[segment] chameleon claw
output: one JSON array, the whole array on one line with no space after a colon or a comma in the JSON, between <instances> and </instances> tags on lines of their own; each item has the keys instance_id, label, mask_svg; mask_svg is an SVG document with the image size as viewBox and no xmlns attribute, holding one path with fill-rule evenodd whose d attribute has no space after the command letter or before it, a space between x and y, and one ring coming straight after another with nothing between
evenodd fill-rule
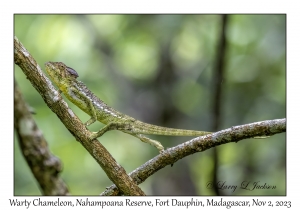
<instances>
[{"instance_id":1,"label":"chameleon claw","mask_svg":"<svg viewBox=\"0 0 300 210\"><path fill-rule=\"evenodd\" d=\"M162 154L164 150L164 148L160 143L159 145L155 145L157 149L158 149L160 154Z\"/></svg>"},{"instance_id":2,"label":"chameleon claw","mask_svg":"<svg viewBox=\"0 0 300 210\"><path fill-rule=\"evenodd\" d=\"M164 149L158 151L160 152L158 153L163 154L164 150Z\"/></svg>"},{"instance_id":3,"label":"chameleon claw","mask_svg":"<svg viewBox=\"0 0 300 210\"><path fill-rule=\"evenodd\" d=\"M96 132L92 132L92 133L89 138L90 141L95 140L98 138L98 133Z\"/></svg>"}]
</instances>

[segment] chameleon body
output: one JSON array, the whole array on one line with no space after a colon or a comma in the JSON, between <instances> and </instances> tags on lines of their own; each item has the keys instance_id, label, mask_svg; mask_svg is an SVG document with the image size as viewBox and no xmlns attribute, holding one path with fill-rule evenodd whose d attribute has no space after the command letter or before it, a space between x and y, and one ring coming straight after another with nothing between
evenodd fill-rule
<instances>
[{"instance_id":1,"label":"chameleon body","mask_svg":"<svg viewBox=\"0 0 300 210\"><path fill-rule=\"evenodd\" d=\"M163 127L142 122L118 111L109 106L94 94L81 82L77 80L78 74L75 70L67 66L61 62L45 62L46 71L52 80L59 89L59 92L64 94L68 100L92 117L85 123L85 126L89 126L97 120L106 125L99 131L93 133L90 137L91 140L95 139L101 136L106 132L110 130L119 130L129 134L138 138L142 141L150 144L156 147L161 152L164 148L161 143L144 136L141 134L159 135L182 136L200 136L212 133L211 132L188 130L179 129Z\"/></svg>"}]
</instances>

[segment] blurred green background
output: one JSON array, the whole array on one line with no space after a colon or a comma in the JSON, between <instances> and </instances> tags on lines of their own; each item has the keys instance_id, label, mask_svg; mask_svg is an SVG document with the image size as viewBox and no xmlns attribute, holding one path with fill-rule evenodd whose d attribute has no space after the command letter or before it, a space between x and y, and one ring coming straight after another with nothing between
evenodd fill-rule
<instances>
[{"instance_id":1,"label":"blurred green background","mask_svg":"<svg viewBox=\"0 0 300 210\"><path fill-rule=\"evenodd\" d=\"M212 72L214 68L218 42L221 30L221 15L14 15L15 34L44 70L44 63L48 61L61 61L77 71L80 79L98 96L109 105L122 112L145 122L169 127L212 131ZM224 79L222 83L222 99L220 128L224 129L232 126L264 120L282 118L286 117L286 15L229 15L226 32L227 44ZM223 195L286 195L286 148L285 133L265 139L251 139L225 145L218 146L219 159L218 176L217 180L228 185L239 185L244 181L266 183L277 188L270 190L223 190ZM72 136L56 116L50 110L17 65L15 65L15 77L27 102L37 113L34 117L45 137L53 154L60 158L63 164L62 177L67 184L72 195L98 195L112 184L98 164ZM214 161L210 149L201 153L197 153L159 171L140 185L147 195L215 195L214 191L206 186L212 179ZM133 137L118 131L110 131L100 138L101 142L128 173L158 154L157 149ZM14 195L41 195L37 183L22 156L17 139L15 137L14 150ZM176 137L152 136L166 147L171 147L190 139L192 137ZM90 117L68 101L69 105L83 122L87 121ZM89 130L96 131L102 127L101 123L94 123Z\"/></svg>"}]
</instances>

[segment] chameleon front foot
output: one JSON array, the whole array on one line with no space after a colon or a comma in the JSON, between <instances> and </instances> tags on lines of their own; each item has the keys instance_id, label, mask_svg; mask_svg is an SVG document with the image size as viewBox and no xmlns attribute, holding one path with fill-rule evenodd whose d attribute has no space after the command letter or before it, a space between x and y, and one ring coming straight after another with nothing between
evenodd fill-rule
<instances>
[{"instance_id":1,"label":"chameleon front foot","mask_svg":"<svg viewBox=\"0 0 300 210\"><path fill-rule=\"evenodd\" d=\"M92 132L92 133L89 137L90 142L91 141L98 138L97 132Z\"/></svg>"},{"instance_id":2,"label":"chameleon front foot","mask_svg":"<svg viewBox=\"0 0 300 210\"><path fill-rule=\"evenodd\" d=\"M96 119L92 117L93 118L91 118L86 122L83 124L87 127L92 124L96 121Z\"/></svg>"}]
</instances>

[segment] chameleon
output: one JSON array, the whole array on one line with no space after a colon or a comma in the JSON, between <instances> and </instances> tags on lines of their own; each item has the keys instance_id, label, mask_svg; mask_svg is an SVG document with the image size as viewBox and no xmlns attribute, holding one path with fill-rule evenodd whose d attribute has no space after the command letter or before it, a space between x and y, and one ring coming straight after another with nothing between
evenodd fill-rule
<instances>
[{"instance_id":1,"label":"chameleon","mask_svg":"<svg viewBox=\"0 0 300 210\"><path fill-rule=\"evenodd\" d=\"M118 111L109 106L99 98L91 91L90 91L86 85L77 79L79 76L77 72L72 68L67 66L61 62L45 62L46 71L50 78L58 88L60 94L63 93L69 101L74 104L91 117L88 121L83 124L87 127L97 121L98 121L104 124L105 126L97 132L93 132L89 138L91 141L101 136L106 132L112 130L118 130L131 135L139 139L144 142L156 147L160 153L165 149L160 142L149 138L143 135L158 135L181 136L203 136L211 133L212 132L179 129L164 127L146 123L129 116Z\"/></svg>"}]
</instances>

